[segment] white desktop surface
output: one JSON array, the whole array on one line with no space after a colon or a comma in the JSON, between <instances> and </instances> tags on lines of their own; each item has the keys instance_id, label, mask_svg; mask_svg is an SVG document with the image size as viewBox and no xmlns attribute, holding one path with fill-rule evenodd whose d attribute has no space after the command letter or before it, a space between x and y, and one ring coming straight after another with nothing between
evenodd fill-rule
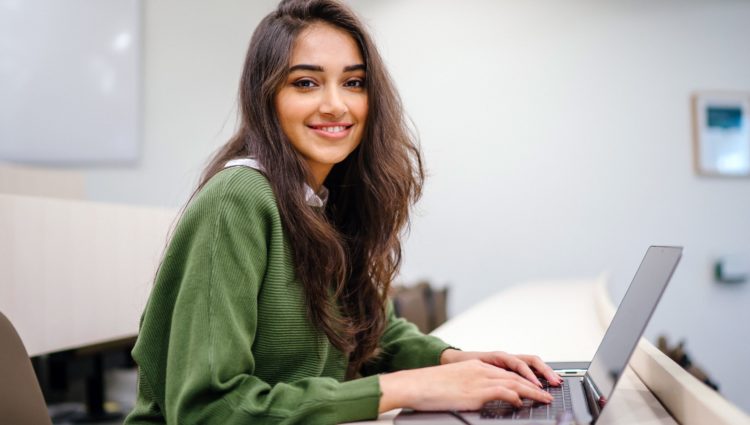
<instances>
[{"instance_id":1,"label":"white desktop surface","mask_svg":"<svg viewBox=\"0 0 750 425\"><path fill-rule=\"evenodd\" d=\"M589 280L552 281L536 282L515 286L500 292L450 320L432 333L449 343L466 351L485 350L499 350L519 354L537 354L546 361L589 361L593 356L605 330L597 311L597 285L603 285L597 279ZM677 423L631 369L627 369L597 424L673 424ZM398 410L383 413L376 421L360 422L356 424L392 424Z\"/></svg>"},{"instance_id":2,"label":"white desktop surface","mask_svg":"<svg viewBox=\"0 0 750 425\"><path fill-rule=\"evenodd\" d=\"M0 308L14 324L31 356L106 343L136 336L139 319L151 288L155 271L167 242L167 234L178 213L172 210L0 193ZM433 333L453 345L466 350L502 350L513 353L534 353L549 361L590 360L604 331L613 310L602 281L592 280L556 280L519 285L503 290L447 322ZM637 375L628 368L599 423L671 424L675 422L655 397L656 393L676 418L686 425L720 424L725 425L750 424L750 417L690 375L651 345L642 341L630 362ZM72 190L43 186L62 197L78 193L73 180L60 177L56 182ZM390 424L398 411L391 411L368 423Z\"/></svg>"}]
</instances>

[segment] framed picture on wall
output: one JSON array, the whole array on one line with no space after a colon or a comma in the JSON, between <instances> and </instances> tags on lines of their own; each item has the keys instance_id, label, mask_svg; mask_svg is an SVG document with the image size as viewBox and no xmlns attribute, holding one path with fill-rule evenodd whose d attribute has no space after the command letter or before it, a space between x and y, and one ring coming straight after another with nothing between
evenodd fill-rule
<instances>
[{"instance_id":1,"label":"framed picture on wall","mask_svg":"<svg viewBox=\"0 0 750 425\"><path fill-rule=\"evenodd\" d=\"M725 177L750 177L750 93L714 92L699 92L694 94L692 99L693 115L694 149L694 161L696 172L701 175Z\"/></svg>"}]
</instances>

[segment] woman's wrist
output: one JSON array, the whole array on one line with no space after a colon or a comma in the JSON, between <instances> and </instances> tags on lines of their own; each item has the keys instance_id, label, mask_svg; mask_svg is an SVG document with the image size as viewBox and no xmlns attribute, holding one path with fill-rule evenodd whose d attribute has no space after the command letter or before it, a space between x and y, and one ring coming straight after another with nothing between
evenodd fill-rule
<instances>
[{"instance_id":1,"label":"woman's wrist","mask_svg":"<svg viewBox=\"0 0 750 425\"><path fill-rule=\"evenodd\" d=\"M441 353L440 360L440 365L443 365L460 361L461 351L456 349L451 348L447 348Z\"/></svg>"},{"instance_id":2,"label":"woman's wrist","mask_svg":"<svg viewBox=\"0 0 750 425\"><path fill-rule=\"evenodd\" d=\"M410 390L407 388L408 384L408 371L401 371L379 375L379 382L381 394L379 409L379 413L386 412L398 408L408 407L410 404Z\"/></svg>"}]
</instances>

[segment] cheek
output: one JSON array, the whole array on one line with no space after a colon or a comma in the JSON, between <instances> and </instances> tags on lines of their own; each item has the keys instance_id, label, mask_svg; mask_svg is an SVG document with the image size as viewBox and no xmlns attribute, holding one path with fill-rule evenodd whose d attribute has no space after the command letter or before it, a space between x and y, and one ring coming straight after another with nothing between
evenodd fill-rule
<instances>
[{"instance_id":1,"label":"cheek","mask_svg":"<svg viewBox=\"0 0 750 425\"><path fill-rule=\"evenodd\" d=\"M359 104L359 115L361 116L361 120L364 121L367 119L369 105L368 102L368 97L366 96L365 95Z\"/></svg>"},{"instance_id":2,"label":"cheek","mask_svg":"<svg viewBox=\"0 0 750 425\"><path fill-rule=\"evenodd\" d=\"M361 124L361 127L364 127L367 121L368 117L368 106L367 97L365 99L359 102L354 106L353 113Z\"/></svg>"},{"instance_id":3,"label":"cheek","mask_svg":"<svg viewBox=\"0 0 750 425\"><path fill-rule=\"evenodd\" d=\"M357 126L357 133L356 137L357 141L357 144L361 143L363 137L367 126L368 112L368 104L366 99L353 107L352 113L356 118L360 125Z\"/></svg>"},{"instance_id":4,"label":"cheek","mask_svg":"<svg viewBox=\"0 0 750 425\"><path fill-rule=\"evenodd\" d=\"M279 123L284 131L286 131L287 123L289 119L288 103L283 95L279 94L276 98L275 101L276 115Z\"/></svg>"},{"instance_id":5,"label":"cheek","mask_svg":"<svg viewBox=\"0 0 750 425\"><path fill-rule=\"evenodd\" d=\"M285 130L289 130L296 126L301 125L304 121L307 114L308 107L303 99L298 98L293 95L284 94L282 93L277 96L276 102L277 115L280 123Z\"/></svg>"}]
</instances>

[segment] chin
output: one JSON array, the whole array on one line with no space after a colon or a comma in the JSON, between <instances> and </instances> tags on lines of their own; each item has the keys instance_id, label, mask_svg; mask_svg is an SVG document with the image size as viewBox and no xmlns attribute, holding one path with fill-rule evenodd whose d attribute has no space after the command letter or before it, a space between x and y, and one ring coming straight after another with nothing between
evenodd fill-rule
<instances>
[{"instance_id":1,"label":"chin","mask_svg":"<svg viewBox=\"0 0 750 425\"><path fill-rule=\"evenodd\" d=\"M344 161L354 150L335 154L321 155L316 158L318 163L324 164L328 165L333 166Z\"/></svg>"}]
</instances>

